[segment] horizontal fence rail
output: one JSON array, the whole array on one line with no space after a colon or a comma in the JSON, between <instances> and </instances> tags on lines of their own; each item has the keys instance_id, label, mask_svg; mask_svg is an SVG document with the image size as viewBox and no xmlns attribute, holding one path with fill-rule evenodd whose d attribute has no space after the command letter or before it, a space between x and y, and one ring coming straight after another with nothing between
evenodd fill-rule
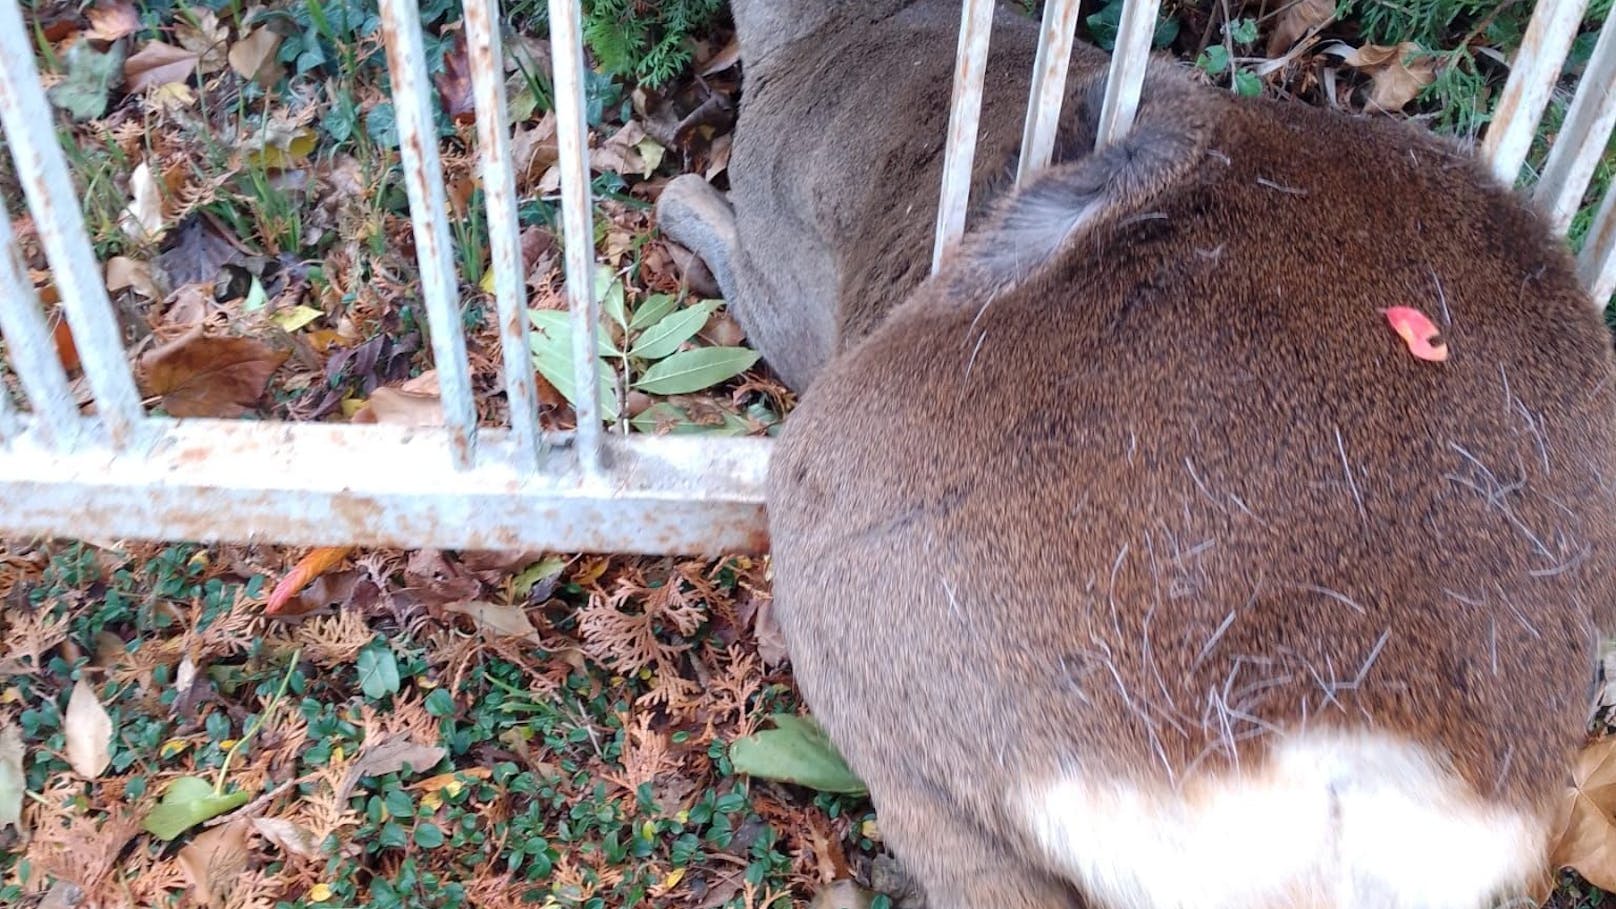
<instances>
[{"instance_id":1,"label":"horizontal fence rail","mask_svg":"<svg viewBox=\"0 0 1616 909\"><path fill-rule=\"evenodd\" d=\"M761 551L767 544L761 501L770 443L764 439L622 436L603 431L595 359L602 308L593 288L594 234L583 88L585 69L579 0L549 0L566 291L574 346L576 430L541 432L519 235L497 0L465 0L465 25L509 426L480 426L472 393L459 287L448 222L417 0L381 0L383 30L400 136L400 156L444 416L442 427L181 420L145 413L46 101L19 0L0 0L0 120L74 340L93 409L82 411L17 247L8 212L0 208L0 331L23 394L16 402L0 388L0 533L418 547L711 554ZM1586 9L1587 0L1539 3L1481 149L1500 181L1516 181ZM1581 205L1616 120L1616 25L1605 25L1532 196L1563 234ZM964 0L932 260L938 268L965 231L995 0ZM1079 0L1047 0L1029 93L1017 180L1025 180L1050 164L1078 21ZM1159 6L1157 0L1129 0L1124 6L1100 115L1099 144L1114 142L1130 129L1138 107ZM1578 272L1600 306L1616 291L1616 196L1605 196L1585 239Z\"/></svg>"}]
</instances>

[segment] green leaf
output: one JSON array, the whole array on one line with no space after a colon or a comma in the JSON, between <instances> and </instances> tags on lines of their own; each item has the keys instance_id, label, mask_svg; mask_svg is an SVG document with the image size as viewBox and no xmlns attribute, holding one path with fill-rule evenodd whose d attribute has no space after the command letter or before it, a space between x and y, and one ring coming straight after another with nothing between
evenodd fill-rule
<instances>
[{"instance_id":1,"label":"green leaf","mask_svg":"<svg viewBox=\"0 0 1616 909\"><path fill-rule=\"evenodd\" d=\"M628 327L631 332L637 332L659 321L677 306L677 298L669 294L653 294L647 296L636 309Z\"/></svg>"},{"instance_id":2,"label":"green leaf","mask_svg":"<svg viewBox=\"0 0 1616 909\"><path fill-rule=\"evenodd\" d=\"M99 117L105 112L112 85L121 82L125 57L123 42L115 42L106 53L98 53L91 48L88 41L81 41L74 44L65 55L66 78L49 89L47 95L52 104L68 112L74 120L83 121Z\"/></svg>"},{"instance_id":3,"label":"green leaf","mask_svg":"<svg viewBox=\"0 0 1616 909\"><path fill-rule=\"evenodd\" d=\"M414 840L417 846L427 849L432 849L444 845L445 839L442 830L434 824L424 822L414 830Z\"/></svg>"},{"instance_id":4,"label":"green leaf","mask_svg":"<svg viewBox=\"0 0 1616 909\"><path fill-rule=\"evenodd\" d=\"M396 659L391 650L384 645L371 645L358 654L357 665L361 687L364 693L376 701L400 691L401 680Z\"/></svg>"},{"instance_id":5,"label":"green leaf","mask_svg":"<svg viewBox=\"0 0 1616 909\"><path fill-rule=\"evenodd\" d=\"M812 719L788 714L776 714L771 717L775 727L735 741L729 747L729 757L737 774L792 783L821 791L859 796L867 793L867 787L850 769L824 733Z\"/></svg>"},{"instance_id":6,"label":"green leaf","mask_svg":"<svg viewBox=\"0 0 1616 909\"><path fill-rule=\"evenodd\" d=\"M1256 41L1258 34L1258 24L1254 18L1247 17L1235 20L1231 25L1226 25L1230 37L1235 42L1244 45L1248 45Z\"/></svg>"},{"instance_id":7,"label":"green leaf","mask_svg":"<svg viewBox=\"0 0 1616 909\"><path fill-rule=\"evenodd\" d=\"M542 580L559 577L568 562L559 556L551 556L531 565L515 576L512 583L513 598L518 602L525 601L530 595L534 587Z\"/></svg>"},{"instance_id":8,"label":"green leaf","mask_svg":"<svg viewBox=\"0 0 1616 909\"><path fill-rule=\"evenodd\" d=\"M570 402L577 402L573 350L570 334L563 342L542 333L536 333L531 338L535 367ZM597 402L602 418L608 421L616 421L619 412L614 373L610 364L597 357Z\"/></svg>"},{"instance_id":9,"label":"green leaf","mask_svg":"<svg viewBox=\"0 0 1616 909\"><path fill-rule=\"evenodd\" d=\"M633 386L649 394L679 394L703 390L742 373L757 361L759 354L749 349L737 347L711 347L680 352L654 363Z\"/></svg>"},{"instance_id":10,"label":"green leaf","mask_svg":"<svg viewBox=\"0 0 1616 909\"><path fill-rule=\"evenodd\" d=\"M601 303L602 311L612 318L620 327L627 328L628 322L626 311L626 293L623 283L617 279L615 273L611 267L604 265L597 265L594 277L593 291L596 299Z\"/></svg>"},{"instance_id":11,"label":"green leaf","mask_svg":"<svg viewBox=\"0 0 1616 909\"><path fill-rule=\"evenodd\" d=\"M1233 82L1235 90L1239 95L1246 97L1256 97L1261 94L1262 86L1261 79L1251 72L1243 71L1236 71Z\"/></svg>"},{"instance_id":12,"label":"green leaf","mask_svg":"<svg viewBox=\"0 0 1616 909\"><path fill-rule=\"evenodd\" d=\"M1226 71L1230 65L1230 58L1227 48L1222 45L1211 45L1195 60L1195 65L1203 71L1210 75L1217 75Z\"/></svg>"},{"instance_id":13,"label":"green leaf","mask_svg":"<svg viewBox=\"0 0 1616 909\"><path fill-rule=\"evenodd\" d=\"M553 340L566 345L570 349L573 331L569 312L564 310L529 310L530 320L535 327ZM597 331L597 352L603 356L621 357L623 352L612 342L608 332L602 328Z\"/></svg>"},{"instance_id":14,"label":"green leaf","mask_svg":"<svg viewBox=\"0 0 1616 909\"><path fill-rule=\"evenodd\" d=\"M697 334L710 318L717 306L715 302L709 301L669 314L647 329L635 342L630 351L630 356L650 360L659 360L676 352L681 345Z\"/></svg>"},{"instance_id":15,"label":"green leaf","mask_svg":"<svg viewBox=\"0 0 1616 909\"><path fill-rule=\"evenodd\" d=\"M162 798L142 822L143 829L164 841L171 841L195 825L244 805L250 799L247 791L237 791L222 795L216 794L212 785L197 777L183 777L173 781L166 789Z\"/></svg>"}]
</instances>

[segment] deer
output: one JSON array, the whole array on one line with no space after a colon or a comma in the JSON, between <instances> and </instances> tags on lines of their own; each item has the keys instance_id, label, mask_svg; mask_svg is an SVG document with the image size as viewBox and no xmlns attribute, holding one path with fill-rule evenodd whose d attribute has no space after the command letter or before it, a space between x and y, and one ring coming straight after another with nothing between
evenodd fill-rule
<instances>
[{"instance_id":1,"label":"deer","mask_svg":"<svg viewBox=\"0 0 1616 909\"><path fill-rule=\"evenodd\" d=\"M750 341L800 399L775 445L766 485L776 617L804 703L869 790L884 841L935 909L1082 907L1484 907L1538 893L1575 752L1587 736L1598 647L1616 601L1616 509L1610 464L1616 443L1611 337L1543 216L1458 144L1409 123L1220 91L1164 59L1151 61L1132 131L1096 147L1107 55L1076 46L1053 162L1018 185L1013 177L1039 26L1012 11L996 14L967 232L932 275L930 257L960 9L953 0L733 0L745 75L726 196L695 176L673 180L657 204L662 231L707 262Z\"/></svg>"}]
</instances>

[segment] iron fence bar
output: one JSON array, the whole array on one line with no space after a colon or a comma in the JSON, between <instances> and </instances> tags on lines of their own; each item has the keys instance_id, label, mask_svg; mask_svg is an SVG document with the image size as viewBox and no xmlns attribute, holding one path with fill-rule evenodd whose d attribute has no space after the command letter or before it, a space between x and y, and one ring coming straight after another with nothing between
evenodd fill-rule
<instances>
[{"instance_id":1,"label":"iron fence bar","mask_svg":"<svg viewBox=\"0 0 1616 909\"><path fill-rule=\"evenodd\" d=\"M1606 193L1585 238L1583 248L1578 261L1579 276L1591 296L1596 310L1604 311L1616 290L1616 186L1612 186Z\"/></svg>"},{"instance_id":2,"label":"iron fence bar","mask_svg":"<svg viewBox=\"0 0 1616 909\"><path fill-rule=\"evenodd\" d=\"M1587 0L1544 0L1537 5L1511 67L1511 71L1483 142L1482 153L1497 179L1513 187L1530 149L1538 125L1586 10Z\"/></svg>"},{"instance_id":3,"label":"iron fence bar","mask_svg":"<svg viewBox=\"0 0 1616 909\"><path fill-rule=\"evenodd\" d=\"M459 303L458 283L446 215L447 208L432 101L432 86L426 66L417 0L380 0L382 27L391 81L406 192L409 202L424 305L426 309L445 422L451 437L451 460L456 469L467 470L475 461L476 419Z\"/></svg>"},{"instance_id":4,"label":"iron fence bar","mask_svg":"<svg viewBox=\"0 0 1616 909\"><path fill-rule=\"evenodd\" d=\"M4 336L6 348L33 413L32 427L58 448L77 439L82 421L49 327L15 242L8 211L0 199L0 335Z\"/></svg>"},{"instance_id":5,"label":"iron fence bar","mask_svg":"<svg viewBox=\"0 0 1616 909\"><path fill-rule=\"evenodd\" d=\"M945 255L963 236L979 130L984 80L994 11L994 0L964 0L943 166L942 187L937 216L932 267L933 274L940 269Z\"/></svg>"},{"instance_id":6,"label":"iron fence bar","mask_svg":"<svg viewBox=\"0 0 1616 909\"><path fill-rule=\"evenodd\" d=\"M490 258L499 322L512 439L523 462L537 465L541 449L537 392L529 342L524 266L519 233L517 192L511 158L508 105L502 76L504 71L498 0L467 0L464 9L469 64L472 76L484 198L489 234Z\"/></svg>"},{"instance_id":7,"label":"iron fence bar","mask_svg":"<svg viewBox=\"0 0 1616 909\"><path fill-rule=\"evenodd\" d=\"M1068 74L1081 0L1046 0L1016 180L1023 183L1034 173L1047 167L1051 161L1067 86Z\"/></svg>"},{"instance_id":8,"label":"iron fence bar","mask_svg":"<svg viewBox=\"0 0 1616 909\"><path fill-rule=\"evenodd\" d=\"M1616 123L1616 12L1611 12L1606 19L1591 57L1582 75L1577 92L1551 150L1535 191L1535 197L1545 210L1555 231L1562 234L1567 230L1579 208Z\"/></svg>"},{"instance_id":9,"label":"iron fence bar","mask_svg":"<svg viewBox=\"0 0 1616 909\"><path fill-rule=\"evenodd\" d=\"M517 456L508 432L493 428L482 433L476 465L460 472L442 469L453 441L446 427L155 419L144 420L126 451L50 448L29 432L15 438L0 457L0 529L11 535L56 534L94 528L96 533L115 538L211 542L225 540L284 545L346 545L515 551L606 552L716 556L767 550L763 497L769 440L631 436L607 438L610 495L593 483L579 483L574 471L537 471Z\"/></svg>"},{"instance_id":10,"label":"iron fence bar","mask_svg":"<svg viewBox=\"0 0 1616 909\"><path fill-rule=\"evenodd\" d=\"M101 269L90 243L75 189L55 133L55 117L45 97L30 41L33 31L26 26L17 0L5 0L0 3L0 122L58 289L80 361L95 398L97 412L114 447L125 443L142 417L142 404L135 386L114 313L103 282Z\"/></svg>"},{"instance_id":11,"label":"iron fence bar","mask_svg":"<svg viewBox=\"0 0 1616 909\"><path fill-rule=\"evenodd\" d=\"M599 386L596 358L600 306L593 289L594 242L591 191L587 153L587 125L583 104L583 51L579 0L548 0L559 164L561 179L565 257L565 280L573 337L576 431L574 440L578 461L586 476L597 476L602 470L602 432L597 390Z\"/></svg>"},{"instance_id":12,"label":"iron fence bar","mask_svg":"<svg viewBox=\"0 0 1616 909\"><path fill-rule=\"evenodd\" d=\"M1131 128L1137 111L1157 20L1159 0L1126 0L1122 14L1108 76L1096 141L1096 149L1120 140Z\"/></svg>"},{"instance_id":13,"label":"iron fence bar","mask_svg":"<svg viewBox=\"0 0 1616 909\"><path fill-rule=\"evenodd\" d=\"M7 446L11 440L20 435L22 428L21 420L15 404L12 402L9 390L0 383L0 448Z\"/></svg>"}]
</instances>

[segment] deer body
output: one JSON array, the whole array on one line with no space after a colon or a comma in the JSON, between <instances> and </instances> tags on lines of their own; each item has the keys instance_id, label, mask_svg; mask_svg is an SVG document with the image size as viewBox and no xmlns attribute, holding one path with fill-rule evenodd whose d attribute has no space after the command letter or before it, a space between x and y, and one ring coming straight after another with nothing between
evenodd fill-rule
<instances>
[{"instance_id":1,"label":"deer body","mask_svg":"<svg viewBox=\"0 0 1616 909\"><path fill-rule=\"evenodd\" d=\"M813 46L753 38L744 1L736 10L743 41L766 46L763 91L753 95L751 60L734 158L732 258L716 269L767 360L787 363L804 393L770 466L776 609L808 705L872 792L884 837L938 907L1479 907L1522 894L1542 872L1553 813L1586 722L1594 648L1616 598L1616 509L1608 463L1616 449L1616 402L1609 337L1541 219L1458 148L1400 124L1227 96L1158 70L1147 83L1137 127L1123 143L1089 155L1103 71L1091 50L1076 55L1066 147L1053 167L1019 190L994 181L1013 155L1029 67L989 83L973 228L939 275L925 280L942 130L938 117L862 122L843 111L864 61L836 56L836 38L949 59L958 13L952 0L925 0L871 17L820 18ZM861 181L745 151L810 108L767 105L786 85L818 100L825 147L866 147ZM1451 356L1443 363L1418 360L1381 315L1389 305L1420 308L1440 330ZM888 90L922 113L947 108L947 67ZM1036 26L1003 21L993 37L1007 71L1030 59ZM922 13L939 21L932 45L878 38ZM784 262L796 237L817 250ZM726 249L694 243L711 262ZM878 205L910 195L912 210Z\"/></svg>"}]
</instances>

